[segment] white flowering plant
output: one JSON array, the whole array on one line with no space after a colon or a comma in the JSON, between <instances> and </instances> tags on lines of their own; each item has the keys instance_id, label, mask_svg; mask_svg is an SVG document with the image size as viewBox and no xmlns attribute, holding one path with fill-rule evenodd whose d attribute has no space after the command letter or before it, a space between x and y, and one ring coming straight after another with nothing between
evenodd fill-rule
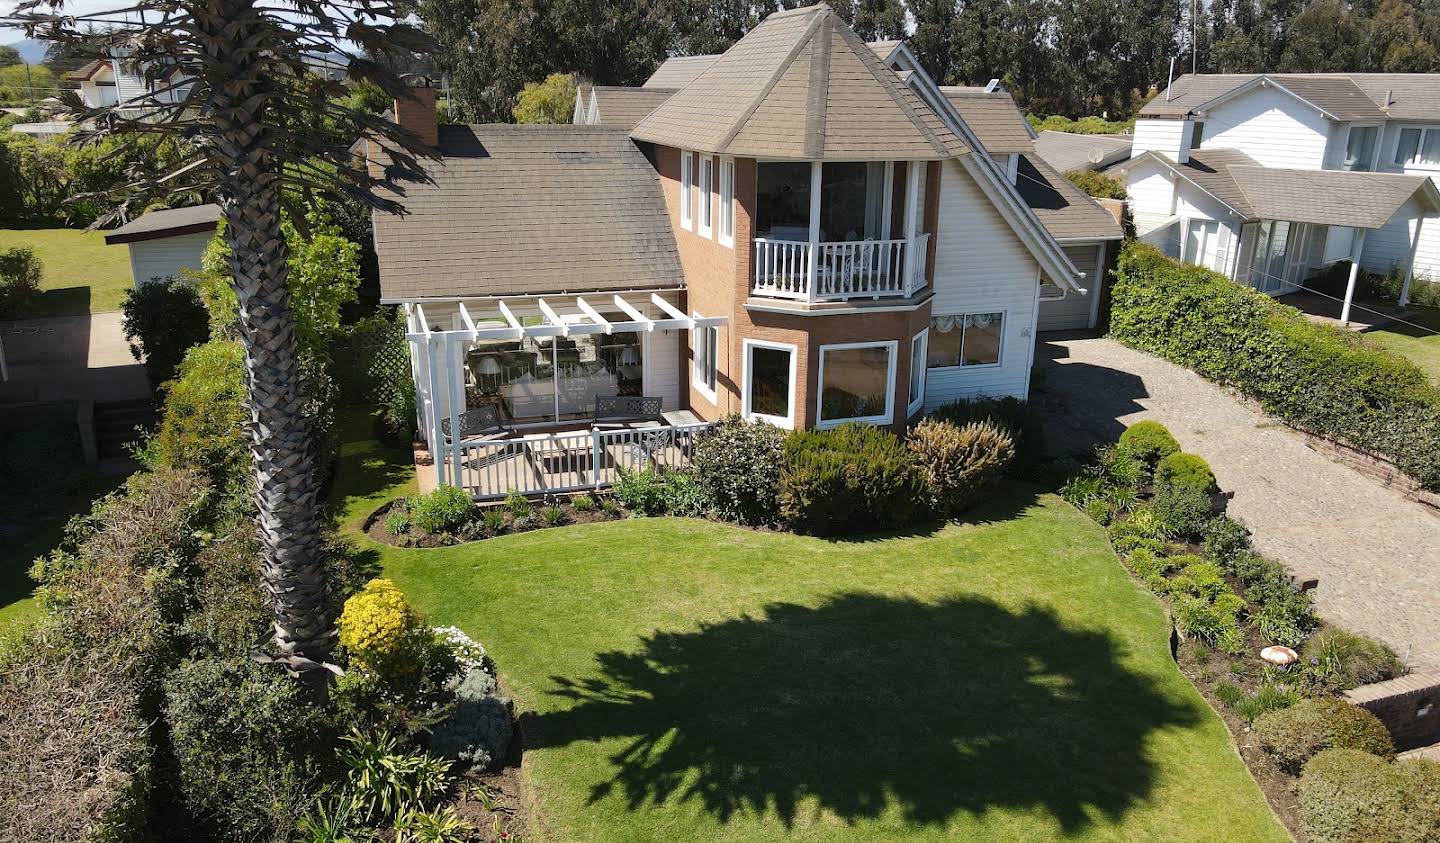
<instances>
[{"instance_id":1,"label":"white flowering plant","mask_svg":"<svg viewBox=\"0 0 1440 843\"><path fill-rule=\"evenodd\" d=\"M433 628L436 638L452 650L459 665L461 676L476 668L489 672L487 652L483 645L469 637L466 633L457 627L447 626Z\"/></svg>"}]
</instances>

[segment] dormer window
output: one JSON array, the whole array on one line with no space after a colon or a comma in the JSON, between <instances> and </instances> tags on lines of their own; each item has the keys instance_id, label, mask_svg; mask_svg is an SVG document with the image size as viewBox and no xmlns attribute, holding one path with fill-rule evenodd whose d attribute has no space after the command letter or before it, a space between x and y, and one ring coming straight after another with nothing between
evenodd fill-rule
<instances>
[{"instance_id":1,"label":"dormer window","mask_svg":"<svg viewBox=\"0 0 1440 843\"><path fill-rule=\"evenodd\" d=\"M1352 125L1349 129L1343 168L1350 171L1367 172L1373 168L1380 127L1375 125L1361 126Z\"/></svg>"}]
</instances>

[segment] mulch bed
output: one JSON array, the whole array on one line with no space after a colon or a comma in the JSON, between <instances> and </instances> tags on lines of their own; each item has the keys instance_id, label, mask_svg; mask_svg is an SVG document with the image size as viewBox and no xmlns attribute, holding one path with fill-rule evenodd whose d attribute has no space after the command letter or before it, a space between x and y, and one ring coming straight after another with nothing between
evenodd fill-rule
<instances>
[{"instance_id":1,"label":"mulch bed","mask_svg":"<svg viewBox=\"0 0 1440 843\"><path fill-rule=\"evenodd\" d=\"M533 511L527 518L515 519L503 503L475 507L473 521L473 532L442 533L436 534L424 532L413 526L403 535L392 535L385 528L385 519L392 511L403 508L403 501L397 500L384 505L369 516L364 525L364 531L374 541L395 547L424 548L448 546L537 530L574 525L616 520L627 517L622 509L609 514L598 507L588 511L576 510L567 498L557 498L545 503L532 503ZM507 520L504 528L497 532L483 526L484 513L492 511L502 512ZM559 506L565 515L561 523L552 525L542 517L542 511L551 504Z\"/></svg>"}]
</instances>

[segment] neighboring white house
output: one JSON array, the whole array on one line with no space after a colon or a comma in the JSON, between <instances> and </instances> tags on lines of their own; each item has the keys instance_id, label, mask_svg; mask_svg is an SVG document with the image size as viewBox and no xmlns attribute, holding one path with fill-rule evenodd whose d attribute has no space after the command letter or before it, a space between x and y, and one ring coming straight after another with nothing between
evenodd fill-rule
<instances>
[{"instance_id":1,"label":"neighboring white house","mask_svg":"<svg viewBox=\"0 0 1440 843\"><path fill-rule=\"evenodd\" d=\"M64 79L78 84L78 92L83 103L90 109L133 102L142 102L153 96L161 102L177 102L184 98L188 87L174 84L175 80L170 74L162 72L147 81L145 69L117 54L107 58L94 60L64 75Z\"/></svg>"},{"instance_id":2,"label":"neighboring white house","mask_svg":"<svg viewBox=\"0 0 1440 843\"><path fill-rule=\"evenodd\" d=\"M1176 256L1222 272L1272 296L1293 292L1320 269L1342 259L1373 272L1405 274L1405 299L1412 274L1440 280L1440 222L1429 221L1440 212L1440 74L1205 74L1182 76L1141 110L1134 134L1132 158L1118 169L1127 181L1137 235Z\"/></svg>"},{"instance_id":3,"label":"neighboring white house","mask_svg":"<svg viewBox=\"0 0 1440 843\"><path fill-rule=\"evenodd\" d=\"M204 250L213 235L221 215L218 205L208 204L172 209L151 211L123 226L104 234L107 245L125 244L128 248L134 284L144 284L152 280L180 276L183 270L199 270Z\"/></svg>"}]
</instances>

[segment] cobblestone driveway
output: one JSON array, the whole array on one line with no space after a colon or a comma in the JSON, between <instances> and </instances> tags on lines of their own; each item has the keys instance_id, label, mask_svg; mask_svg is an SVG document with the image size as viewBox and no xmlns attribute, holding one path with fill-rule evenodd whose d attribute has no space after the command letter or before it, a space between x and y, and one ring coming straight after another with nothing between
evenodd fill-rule
<instances>
[{"instance_id":1,"label":"cobblestone driveway","mask_svg":"<svg viewBox=\"0 0 1440 843\"><path fill-rule=\"evenodd\" d=\"M1203 455L1211 464L1223 489L1235 492L1228 511L1253 531L1256 548L1295 571L1319 577L1315 598L1319 612L1330 621L1385 640L1417 670L1440 670L1440 516L1307 447L1301 437L1188 370L1104 338L1067 339L1042 334L1038 348L1034 397L1047 417L1047 439L1052 448L1082 452L1100 441L1112 441L1130 423L1150 417L1167 425L1185 450Z\"/></svg>"}]
</instances>

